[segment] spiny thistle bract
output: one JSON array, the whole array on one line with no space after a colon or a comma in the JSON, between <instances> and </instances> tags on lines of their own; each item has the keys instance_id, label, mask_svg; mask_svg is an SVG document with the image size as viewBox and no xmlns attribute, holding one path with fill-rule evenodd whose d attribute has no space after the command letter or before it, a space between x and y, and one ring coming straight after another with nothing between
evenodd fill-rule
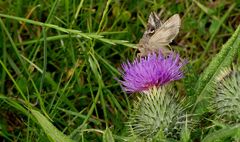
<instances>
[{"instance_id":1,"label":"spiny thistle bract","mask_svg":"<svg viewBox=\"0 0 240 142\"><path fill-rule=\"evenodd\" d=\"M232 68L234 69L227 68L229 69L224 69L217 77L215 83L215 95L213 98L213 106L216 111L216 117L221 120L230 124L235 124L240 122L240 69L235 67Z\"/></svg>"},{"instance_id":2,"label":"spiny thistle bract","mask_svg":"<svg viewBox=\"0 0 240 142\"><path fill-rule=\"evenodd\" d=\"M135 106L129 120L129 125L134 135L138 137L138 138L142 138L150 142L155 137L162 137L159 139L171 138L176 139L178 138L182 128L185 126L187 119L185 112L185 110L174 91L172 91L170 87L160 87L158 88L154 87L146 91L142 92L142 97L135 102Z\"/></svg>"}]
</instances>

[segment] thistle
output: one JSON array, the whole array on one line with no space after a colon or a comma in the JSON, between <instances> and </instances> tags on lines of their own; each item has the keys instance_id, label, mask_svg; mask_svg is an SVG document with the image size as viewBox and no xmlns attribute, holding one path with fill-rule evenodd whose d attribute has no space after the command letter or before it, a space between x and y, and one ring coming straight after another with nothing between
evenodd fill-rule
<instances>
[{"instance_id":1,"label":"thistle","mask_svg":"<svg viewBox=\"0 0 240 142\"><path fill-rule=\"evenodd\" d=\"M186 63L186 61L182 62L178 54L172 52L166 57L160 52L159 54L153 53L150 54L146 57L138 58L133 61L133 63L127 62L122 65L123 71L122 70L123 80L120 80L124 90L129 93L140 92L141 96L135 103L135 106L129 120L129 125L132 129L133 135L143 139L147 141L158 140L162 140L166 138L172 138L176 139L178 138L183 127L186 123L186 115L182 106L177 96L174 91L170 88L168 84L173 81L183 78L183 73L182 68Z\"/></svg>"},{"instance_id":2,"label":"thistle","mask_svg":"<svg viewBox=\"0 0 240 142\"><path fill-rule=\"evenodd\" d=\"M183 126L185 126L187 119L184 108L178 98L176 92L172 91L170 87L160 87L158 88L154 87L150 89L141 93L142 97L137 100L132 114L130 115L129 124L132 130L132 134L146 141L152 141L155 137L158 140L164 140L165 138L169 138L178 139Z\"/></svg>"},{"instance_id":3,"label":"thistle","mask_svg":"<svg viewBox=\"0 0 240 142\"><path fill-rule=\"evenodd\" d=\"M216 114L217 118L223 121L231 124L233 123L235 124L240 122L240 69L235 67L232 68L234 69L229 69L229 68L222 71L217 77L215 83L215 94L216 94L213 99L213 106L216 111Z\"/></svg>"},{"instance_id":4,"label":"thistle","mask_svg":"<svg viewBox=\"0 0 240 142\"><path fill-rule=\"evenodd\" d=\"M171 53L166 57L160 53L158 55L154 53L150 54L149 53L147 57L143 57L139 59L135 59L132 63L128 62L123 64L122 66L123 70L122 72L123 76L123 80L121 81L120 81L123 87L124 91L131 93L136 92L141 92L155 86L158 87L167 84L172 81L181 79L183 77L183 73L181 69L186 63L187 62L181 62L178 54Z\"/></svg>"}]
</instances>

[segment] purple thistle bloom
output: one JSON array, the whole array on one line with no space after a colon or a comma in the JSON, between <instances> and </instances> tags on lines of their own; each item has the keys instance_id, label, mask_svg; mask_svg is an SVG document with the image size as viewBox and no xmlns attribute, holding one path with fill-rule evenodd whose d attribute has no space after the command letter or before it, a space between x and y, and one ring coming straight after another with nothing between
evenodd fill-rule
<instances>
[{"instance_id":1,"label":"purple thistle bloom","mask_svg":"<svg viewBox=\"0 0 240 142\"><path fill-rule=\"evenodd\" d=\"M180 62L180 59L179 54L170 53L168 57L164 57L164 55L160 53L158 55L154 53L150 54L149 53L147 57L143 57L139 59L135 59L131 64L128 60L127 63L122 64L123 71L122 72L123 76L123 80L120 81L123 87L124 91L131 93L136 92L140 92L148 89L154 86L161 86L168 83L172 81L181 79L183 77L183 73L181 70L182 66L186 64L186 60L185 62Z\"/></svg>"}]
</instances>

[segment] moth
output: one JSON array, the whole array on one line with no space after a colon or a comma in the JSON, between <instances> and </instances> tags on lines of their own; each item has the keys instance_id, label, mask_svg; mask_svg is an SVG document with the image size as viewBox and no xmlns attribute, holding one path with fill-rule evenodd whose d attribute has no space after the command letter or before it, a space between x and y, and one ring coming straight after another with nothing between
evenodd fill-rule
<instances>
[{"instance_id":1,"label":"moth","mask_svg":"<svg viewBox=\"0 0 240 142\"><path fill-rule=\"evenodd\" d=\"M162 23L162 22L159 17L155 12L151 12L151 13L148 19L147 28L143 35L143 37L141 38L137 47L140 52L139 54L138 52L138 56L145 56L153 52L157 53L160 51L159 50L165 55L167 55L170 51L167 47L177 35L179 32L179 30L181 23L180 15L176 14L169 18L166 22Z\"/></svg>"}]
</instances>

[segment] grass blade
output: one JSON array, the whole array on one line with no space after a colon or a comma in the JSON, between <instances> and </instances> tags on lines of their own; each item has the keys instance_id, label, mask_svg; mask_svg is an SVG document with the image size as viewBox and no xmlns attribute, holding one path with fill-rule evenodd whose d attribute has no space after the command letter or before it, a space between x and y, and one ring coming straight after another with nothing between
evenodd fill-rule
<instances>
[{"instance_id":1,"label":"grass blade","mask_svg":"<svg viewBox=\"0 0 240 142\"><path fill-rule=\"evenodd\" d=\"M38 111L37 111L33 109L30 110L33 115L37 120L39 124L43 129L46 134L47 135L48 135L51 141L58 142L73 142L73 140L72 140L57 129L49 120Z\"/></svg>"}]
</instances>

